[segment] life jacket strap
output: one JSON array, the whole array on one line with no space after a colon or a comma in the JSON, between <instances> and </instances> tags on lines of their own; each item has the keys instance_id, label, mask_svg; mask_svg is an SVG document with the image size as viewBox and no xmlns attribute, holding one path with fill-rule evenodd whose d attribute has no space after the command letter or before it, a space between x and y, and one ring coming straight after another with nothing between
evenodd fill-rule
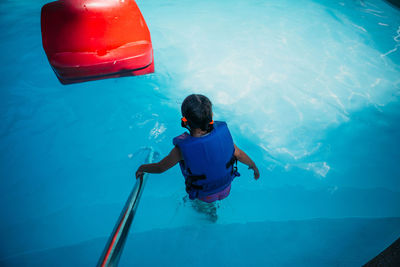
<instances>
[{"instance_id":1,"label":"life jacket strap","mask_svg":"<svg viewBox=\"0 0 400 267\"><path fill-rule=\"evenodd\" d=\"M202 185L198 185L194 184L196 182L200 180L205 180L206 178L206 176L204 175L188 175L185 181L186 189L187 192L193 190L193 189L198 190L202 190L203 188L203 186ZM189 171L190 173L190 170Z\"/></svg>"},{"instance_id":2,"label":"life jacket strap","mask_svg":"<svg viewBox=\"0 0 400 267\"><path fill-rule=\"evenodd\" d=\"M231 167L232 167L231 174L231 175L240 176L240 175L237 170L238 170L237 167L237 159L233 154L230 160L226 165L226 167L227 169Z\"/></svg>"}]
</instances>

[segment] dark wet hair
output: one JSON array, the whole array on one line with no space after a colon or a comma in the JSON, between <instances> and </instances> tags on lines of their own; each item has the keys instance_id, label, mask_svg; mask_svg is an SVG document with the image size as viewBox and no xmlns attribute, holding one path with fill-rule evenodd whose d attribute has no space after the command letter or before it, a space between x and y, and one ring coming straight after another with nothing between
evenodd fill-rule
<instances>
[{"instance_id":1,"label":"dark wet hair","mask_svg":"<svg viewBox=\"0 0 400 267\"><path fill-rule=\"evenodd\" d=\"M189 127L192 129L199 128L204 131L211 131L213 126L209 124L212 120L212 104L210 100L206 96L198 94L191 94L185 98L182 104L181 109L182 116L186 118L188 122Z\"/></svg>"}]
</instances>

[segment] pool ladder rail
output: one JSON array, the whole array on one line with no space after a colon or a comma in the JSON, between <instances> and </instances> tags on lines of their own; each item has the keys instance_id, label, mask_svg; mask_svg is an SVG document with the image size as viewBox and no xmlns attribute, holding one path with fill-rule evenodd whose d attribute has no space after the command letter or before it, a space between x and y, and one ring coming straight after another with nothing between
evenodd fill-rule
<instances>
[{"instance_id":1,"label":"pool ladder rail","mask_svg":"<svg viewBox=\"0 0 400 267\"><path fill-rule=\"evenodd\" d=\"M132 222L139 204L140 199L146 182L148 174L146 173L137 179L135 184L127 200L125 205L115 226L107 242L104 250L98 262L97 267L113 267L118 266L118 263L123 250L124 245ZM154 154L153 148L147 148L149 152L145 162L148 163L152 163Z\"/></svg>"}]
</instances>

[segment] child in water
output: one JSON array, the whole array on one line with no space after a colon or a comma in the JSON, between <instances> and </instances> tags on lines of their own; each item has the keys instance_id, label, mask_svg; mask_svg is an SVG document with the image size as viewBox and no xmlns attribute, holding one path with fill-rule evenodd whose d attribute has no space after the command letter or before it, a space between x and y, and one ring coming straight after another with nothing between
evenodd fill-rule
<instances>
[{"instance_id":1,"label":"child in water","mask_svg":"<svg viewBox=\"0 0 400 267\"><path fill-rule=\"evenodd\" d=\"M254 177L257 181L259 177L259 171L255 163L251 160L249 156L235 145L225 122L213 121L212 105L209 99L205 96L197 94L192 94L185 98L181 107L182 118L181 125L189 130L190 134L184 133L174 138L173 141L174 147L167 156L157 163L145 164L140 166L136 172L136 177L139 178L145 173L162 173L174 166L179 162L183 176L185 177L186 190L190 199L203 202L211 203L225 198L229 195L232 181L235 177L240 175L237 171L236 164L238 160L246 165L254 171Z\"/></svg>"}]
</instances>

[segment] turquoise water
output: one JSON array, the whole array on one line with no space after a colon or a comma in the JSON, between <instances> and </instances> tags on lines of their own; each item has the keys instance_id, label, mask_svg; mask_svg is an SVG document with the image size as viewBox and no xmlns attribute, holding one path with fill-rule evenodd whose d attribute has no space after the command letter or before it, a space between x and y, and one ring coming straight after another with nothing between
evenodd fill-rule
<instances>
[{"instance_id":1,"label":"turquoise water","mask_svg":"<svg viewBox=\"0 0 400 267\"><path fill-rule=\"evenodd\" d=\"M134 182L133 174L146 155L142 148L152 146L162 157L172 149L172 138L184 131L180 126L180 104L189 93L203 93L213 101L215 119L227 121L236 144L250 155L259 166L262 178L255 182L244 165L238 166L242 176L234 181L230 197L220 203L217 222L213 223L183 200L185 195L183 179L177 166L162 175L151 175L147 184L121 260L121 266L139 265L196 266L240 266L289 265L304 266L361 265L373 257L400 236L400 101L400 11L383 1L259 1L255 0L213 1L137 1L151 32L154 50L156 73L146 76L112 79L66 86L59 83L49 65L41 45L40 24L40 8L46 1L23 1L0 1L1 76L0 83L0 265L15 266L95 265Z\"/></svg>"}]
</instances>

